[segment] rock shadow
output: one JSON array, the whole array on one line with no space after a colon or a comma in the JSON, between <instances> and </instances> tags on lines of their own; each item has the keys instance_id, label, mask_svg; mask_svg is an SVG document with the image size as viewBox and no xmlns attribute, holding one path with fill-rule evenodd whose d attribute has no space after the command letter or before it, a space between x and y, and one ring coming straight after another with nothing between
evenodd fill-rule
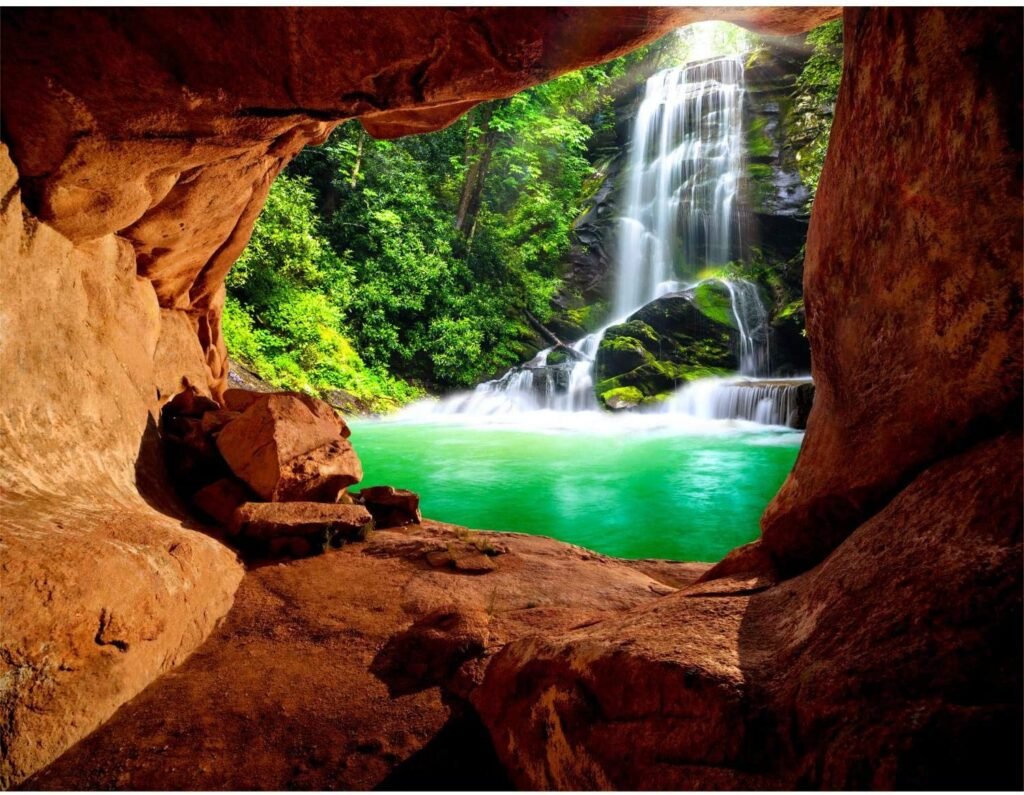
<instances>
[{"instance_id":1,"label":"rock shadow","mask_svg":"<svg viewBox=\"0 0 1024 795\"><path fill-rule=\"evenodd\" d=\"M465 710L459 714L453 714L438 733L423 747L395 768L375 789L382 791L508 791L516 789L496 754L489 733L473 710Z\"/></svg>"}]
</instances>

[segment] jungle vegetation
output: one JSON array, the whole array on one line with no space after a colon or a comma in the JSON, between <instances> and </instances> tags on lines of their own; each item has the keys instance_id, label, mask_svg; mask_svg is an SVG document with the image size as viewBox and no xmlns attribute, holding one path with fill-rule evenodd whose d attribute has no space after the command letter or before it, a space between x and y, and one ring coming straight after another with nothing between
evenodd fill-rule
<instances>
[{"instance_id":1,"label":"jungle vegetation","mask_svg":"<svg viewBox=\"0 0 1024 795\"><path fill-rule=\"evenodd\" d=\"M551 300L564 278L571 228L599 183L591 144L616 123L614 99L658 70L691 59L695 45L684 30L611 62L569 74L506 99L481 104L443 131L390 141L373 140L356 120L339 126L324 145L304 150L275 181L250 242L228 277L223 326L230 355L276 386L319 395L342 389L372 411L384 411L428 393L470 386L529 357L536 349L536 334L528 319L546 320L552 313ZM809 35L815 51L799 80L803 100L818 106L834 102L840 75L841 25L832 22ZM800 166L816 182L827 143L828 130L810 130ZM735 27L733 36L751 36Z\"/></svg>"}]
</instances>

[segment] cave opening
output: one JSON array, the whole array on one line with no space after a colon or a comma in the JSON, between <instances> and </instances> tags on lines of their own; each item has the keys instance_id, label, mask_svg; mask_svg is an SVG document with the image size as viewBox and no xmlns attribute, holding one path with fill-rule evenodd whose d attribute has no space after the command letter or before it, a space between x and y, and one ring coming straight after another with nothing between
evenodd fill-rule
<instances>
[{"instance_id":1,"label":"cave opening","mask_svg":"<svg viewBox=\"0 0 1024 795\"><path fill-rule=\"evenodd\" d=\"M347 413L368 484L389 483L420 493L424 515L469 527L543 534L615 556L712 562L758 536L760 515L793 465L813 399L809 350L803 325L802 262L809 215L824 159L842 66L842 22L833 19L803 35L763 36L728 23L696 22L609 63L571 73L508 98L481 104L443 130L391 141L374 141L356 120L341 126L319 147L304 149L275 182L251 241L228 276L224 329L236 387L293 388L315 394Z\"/></svg>"},{"instance_id":2,"label":"cave opening","mask_svg":"<svg viewBox=\"0 0 1024 795\"><path fill-rule=\"evenodd\" d=\"M950 784L1021 787L1021 141L1021 10L962 8L723 8L714 13L755 28L793 36L843 15L844 77L802 260L806 335L814 351L814 408L794 468L761 517L761 538L732 551L716 566L608 557L533 534L475 533L417 516L413 495L385 489L350 503L273 501L299 492L317 499L348 488L357 472L348 441L372 432L306 395L258 398L261 413L233 432L236 449L270 427L302 423L313 449L279 448L255 471L234 459L264 495L243 512L247 541L267 542L267 508L329 550L267 549L275 565L248 566L166 502L151 441L159 418L168 433L204 449L249 410L233 400L224 331L292 377L335 377L315 355L296 359L271 331L284 322L333 352L364 391L331 396L349 415L374 394L396 404L434 386L434 368L459 387L496 377L551 344L500 345L458 314L442 315L433 332L448 344L420 349L388 334L388 291L352 291L351 305L380 310L365 339L322 331L338 308L302 291L357 276L411 277L398 314L418 319L442 295L506 309L507 268L560 250L507 244L526 230L538 241L569 235L558 217L518 211L489 224L488 173L501 175L513 210L517 194L531 194L534 207L565 207L557 192L535 201L548 180L527 145L498 150L510 133L508 109L538 111L586 86L545 84L532 105L515 91L644 45L706 12L687 8L122 9L4 9L0 170L0 265L4 286L0 343L0 485L3 491L0 674L0 787L318 789L400 786L469 750L483 774L524 789L933 788ZM223 287L263 205L284 218L305 204L331 215L352 245L324 247L314 224L294 223L282 237L258 232L230 277L268 286L287 276L292 294L243 318ZM801 244L802 218L783 218L770 203L729 229L729 240ZM447 189L455 243L434 221L415 147L438 156L428 176L460 175ZM512 297L559 339L570 335L544 315L549 281L521 278ZM332 139L336 123L358 117L369 135L385 140L448 126L460 146L456 158L425 136L378 145L352 127ZM302 184L329 148L352 167L321 196ZM402 206L388 205L368 162L389 145ZM252 253L289 240L305 252L266 274ZM543 128L564 152L580 145L580 128L565 118ZM489 252L461 279L442 266L487 243ZM763 142L749 153L748 182L773 174ZM378 368L391 352L411 370L404 386ZM565 300L572 326L606 321ZM422 246L395 246L417 224L432 231ZM497 96L510 103L486 116L464 113ZM596 478L586 488L603 500L608 483ZM543 336L528 317L512 331ZM276 175L297 156L304 173ZM494 371L462 372L485 356ZM621 133L607 113L606 141Z\"/></svg>"}]
</instances>

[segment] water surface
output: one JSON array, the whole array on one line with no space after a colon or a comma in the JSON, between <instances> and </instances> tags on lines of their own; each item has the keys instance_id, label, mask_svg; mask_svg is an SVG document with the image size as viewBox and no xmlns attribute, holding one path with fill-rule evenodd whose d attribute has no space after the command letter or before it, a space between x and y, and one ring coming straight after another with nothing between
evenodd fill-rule
<instances>
[{"instance_id":1,"label":"water surface","mask_svg":"<svg viewBox=\"0 0 1024 795\"><path fill-rule=\"evenodd\" d=\"M803 435L789 430L736 421L697 421L693 419L636 415L619 417L600 412L538 412L519 418L485 417L421 418L352 422L352 439L364 465L366 485L390 484L419 492L424 516L477 529L508 530L549 536L611 555L632 558L656 557L690 561L717 561L729 550L758 537L760 515L785 478L795 459Z\"/></svg>"}]
</instances>

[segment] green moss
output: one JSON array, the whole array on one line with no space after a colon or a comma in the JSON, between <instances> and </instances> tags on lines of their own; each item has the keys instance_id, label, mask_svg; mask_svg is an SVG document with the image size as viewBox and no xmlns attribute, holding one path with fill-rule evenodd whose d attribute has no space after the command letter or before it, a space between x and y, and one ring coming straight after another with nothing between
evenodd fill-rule
<instances>
[{"instance_id":1,"label":"green moss","mask_svg":"<svg viewBox=\"0 0 1024 795\"><path fill-rule=\"evenodd\" d=\"M614 388L601 393L599 397L604 405L610 408L624 408L639 405L644 401L644 396L637 387L628 386L622 387Z\"/></svg>"},{"instance_id":2,"label":"green moss","mask_svg":"<svg viewBox=\"0 0 1024 795\"><path fill-rule=\"evenodd\" d=\"M564 314L567 321L583 329L589 333L596 331L604 322L608 312L608 304L604 302L597 302L577 308L567 309Z\"/></svg>"},{"instance_id":3,"label":"green moss","mask_svg":"<svg viewBox=\"0 0 1024 795\"><path fill-rule=\"evenodd\" d=\"M733 314L730 296L724 285L720 281L710 280L698 284L694 291L694 304L703 315L718 323L736 329L736 322Z\"/></svg>"},{"instance_id":4,"label":"green moss","mask_svg":"<svg viewBox=\"0 0 1024 795\"><path fill-rule=\"evenodd\" d=\"M546 360L546 365L556 365L564 363L569 357L566 351L560 348L556 348L548 353Z\"/></svg>"},{"instance_id":5,"label":"green moss","mask_svg":"<svg viewBox=\"0 0 1024 795\"><path fill-rule=\"evenodd\" d=\"M786 305L777 313L776 318L778 320L787 320L796 316L803 312L804 306L803 298L800 298Z\"/></svg>"},{"instance_id":6,"label":"green moss","mask_svg":"<svg viewBox=\"0 0 1024 795\"><path fill-rule=\"evenodd\" d=\"M776 144L766 132L767 120L763 118L757 118L750 125L747 131L746 149L749 158L770 158L775 154Z\"/></svg>"}]
</instances>

